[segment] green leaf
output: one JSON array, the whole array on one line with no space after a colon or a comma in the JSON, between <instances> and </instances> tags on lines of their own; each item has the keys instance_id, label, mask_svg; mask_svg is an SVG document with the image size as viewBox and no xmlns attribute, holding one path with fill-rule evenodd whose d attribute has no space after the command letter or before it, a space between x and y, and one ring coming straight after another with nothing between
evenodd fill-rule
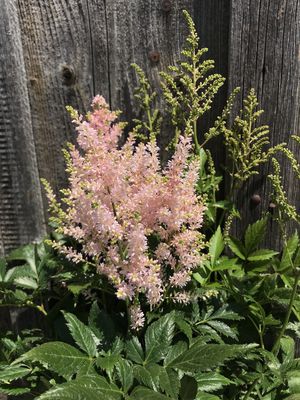
<instances>
[{"instance_id":1,"label":"green leaf","mask_svg":"<svg viewBox=\"0 0 300 400\"><path fill-rule=\"evenodd\" d=\"M38 288L38 284L36 280L28 277L19 277L21 278L16 278L14 281L15 284L22 287L23 288L30 289L34 290Z\"/></svg>"},{"instance_id":2,"label":"green leaf","mask_svg":"<svg viewBox=\"0 0 300 400\"><path fill-rule=\"evenodd\" d=\"M71 378L75 374L83 370L89 370L93 364L93 360L89 357L70 345L62 342L50 342L41 345L24 354L20 359L28 359L39 362L47 366L48 369L57 373L67 379Z\"/></svg>"},{"instance_id":3,"label":"green leaf","mask_svg":"<svg viewBox=\"0 0 300 400\"><path fill-rule=\"evenodd\" d=\"M300 394L293 394L289 396L284 399L285 400L300 400Z\"/></svg>"},{"instance_id":4,"label":"green leaf","mask_svg":"<svg viewBox=\"0 0 300 400\"><path fill-rule=\"evenodd\" d=\"M266 228L268 219L265 217L250 225L249 225L246 231L245 236L245 246L246 254L248 255L254 251L261 243L264 237L266 232Z\"/></svg>"},{"instance_id":5,"label":"green leaf","mask_svg":"<svg viewBox=\"0 0 300 400\"><path fill-rule=\"evenodd\" d=\"M114 320L111 315L106 312L98 307L97 302L94 302L91 308L89 316L89 326L98 338L102 340L103 346L105 346L108 350L115 339L117 335L117 326Z\"/></svg>"},{"instance_id":6,"label":"green leaf","mask_svg":"<svg viewBox=\"0 0 300 400\"><path fill-rule=\"evenodd\" d=\"M144 360L144 354L143 349L137 337L133 337L133 338L129 340L126 344L127 357L138 364L143 364Z\"/></svg>"},{"instance_id":7,"label":"green leaf","mask_svg":"<svg viewBox=\"0 0 300 400\"><path fill-rule=\"evenodd\" d=\"M95 335L91 329L84 324L74 315L70 313L63 312L64 317L67 321L67 325L72 336L77 345L86 353L91 357L95 357L97 354L97 347L100 343L100 341Z\"/></svg>"},{"instance_id":8,"label":"green leaf","mask_svg":"<svg viewBox=\"0 0 300 400\"><path fill-rule=\"evenodd\" d=\"M245 257L246 252L244 247L242 243L237 239L232 237L231 236L228 240L228 245L232 252L241 259L244 260L246 260L246 255Z\"/></svg>"},{"instance_id":9,"label":"green leaf","mask_svg":"<svg viewBox=\"0 0 300 400\"><path fill-rule=\"evenodd\" d=\"M154 391L148 388L141 386L137 386L133 391L130 396L131 399L136 400L170 400L170 398L164 395Z\"/></svg>"},{"instance_id":10,"label":"green leaf","mask_svg":"<svg viewBox=\"0 0 300 400\"><path fill-rule=\"evenodd\" d=\"M180 387L180 383L178 375L174 370L162 367L159 376L159 383L162 390L164 392L173 399L177 399L178 397Z\"/></svg>"},{"instance_id":11,"label":"green leaf","mask_svg":"<svg viewBox=\"0 0 300 400\"><path fill-rule=\"evenodd\" d=\"M279 268L277 270L282 271L293 266L293 258L294 254L296 251L299 244L299 238L297 232L295 232L289 239L285 248L284 248Z\"/></svg>"},{"instance_id":12,"label":"green leaf","mask_svg":"<svg viewBox=\"0 0 300 400\"><path fill-rule=\"evenodd\" d=\"M190 324L185 321L181 316L176 316L175 318L175 322L180 331L184 333L186 335L190 342L191 342L193 333Z\"/></svg>"},{"instance_id":13,"label":"green leaf","mask_svg":"<svg viewBox=\"0 0 300 400\"><path fill-rule=\"evenodd\" d=\"M180 383L180 399L185 400L194 400L197 393L197 383L194 377L184 375L181 380Z\"/></svg>"},{"instance_id":14,"label":"green leaf","mask_svg":"<svg viewBox=\"0 0 300 400\"><path fill-rule=\"evenodd\" d=\"M212 392L220 389L224 386L228 385L232 383L229 379L218 373L214 372L209 372L207 373L200 373L195 375L195 378L197 382L199 391L210 392Z\"/></svg>"},{"instance_id":15,"label":"green leaf","mask_svg":"<svg viewBox=\"0 0 300 400\"><path fill-rule=\"evenodd\" d=\"M104 377L98 376L83 376L78 379L55 386L51 389L37 398L37 400L97 400L101 399L110 400L120 400L122 393L115 384L109 384Z\"/></svg>"},{"instance_id":16,"label":"green leaf","mask_svg":"<svg viewBox=\"0 0 300 400\"><path fill-rule=\"evenodd\" d=\"M260 249L262 250L258 250L250 254L247 258L248 261L259 261L268 260L272 258L274 256L278 254L278 252L272 250L266 249Z\"/></svg>"},{"instance_id":17,"label":"green leaf","mask_svg":"<svg viewBox=\"0 0 300 400\"><path fill-rule=\"evenodd\" d=\"M218 259L212 269L212 271L234 270L240 269L241 267L238 263L237 265L238 260L237 258L233 258L223 257Z\"/></svg>"},{"instance_id":18,"label":"green leaf","mask_svg":"<svg viewBox=\"0 0 300 400\"><path fill-rule=\"evenodd\" d=\"M253 347L253 345L237 345L215 344L204 344L200 341L191 346L189 350L182 354L174 360L169 364L170 367L177 368L183 371L191 372L196 371L204 371L208 369L212 369L222 364L227 360L240 357L241 355L246 353L250 351Z\"/></svg>"},{"instance_id":19,"label":"green leaf","mask_svg":"<svg viewBox=\"0 0 300 400\"><path fill-rule=\"evenodd\" d=\"M300 371L298 370L294 370L292 371L288 371L287 375L288 381L288 385L291 392L291 393L300 395Z\"/></svg>"},{"instance_id":20,"label":"green leaf","mask_svg":"<svg viewBox=\"0 0 300 400\"><path fill-rule=\"evenodd\" d=\"M12 251L7 258L10 261L21 260L25 261L29 264L31 269L35 274L37 277L37 270L35 252L35 245L31 244L30 244L17 248L18 249Z\"/></svg>"},{"instance_id":21,"label":"green leaf","mask_svg":"<svg viewBox=\"0 0 300 400\"><path fill-rule=\"evenodd\" d=\"M207 324L213 328L219 333L227 337L229 337L237 340L237 336L235 332L226 324L223 322L219 321L212 320L207 322Z\"/></svg>"},{"instance_id":22,"label":"green leaf","mask_svg":"<svg viewBox=\"0 0 300 400\"><path fill-rule=\"evenodd\" d=\"M29 374L32 370L26 367L16 366L6 365L5 367L1 366L0 373L0 381L5 382L11 381L17 379L22 378Z\"/></svg>"},{"instance_id":23,"label":"green leaf","mask_svg":"<svg viewBox=\"0 0 300 400\"><path fill-rule=\"evenodd\" d=\"M137 381L141 384L150 388L150 389L157 390L159 389L159 384L160 366L156 364L148 364L147 366L135 365L133 369L134 376Z\"/></svg>"},{"instance_id":24,"label":"green leaf","mask_svg":"<svg viewBox=\"0 0 300 400\"><path fill-rule=\"evenodd\" d=\"M203 391L198 391L195 400L220 400L222 399L218 396L208 393L202 392Z\"/></svg>"},{"instance_id":25,"label":"green leaf","mask_svg":"<svg viewBox=\"0 0 300 400\"><path fill-rule=\"evenodd\" d=\"M295 356L295 342L293 338L285 336L286 337L281 338L280 343L280 344L283 354L282 358L283 358L282 366L287 370L293 365L293 363Z\"/></svg>"},{"instance_id":26,"label":"green leaf","mask_svg":"<svg viewBox=\"0 0 300 400\"><path fill-rule=\"evenodd\" d=\"M121 359L117 362L116 367L117 375L122 386L124 394L125 392L126 394L133 384L133 370L131 364L126 360Z\"/></svg>"},{"instance_id":27,"label":"green leaf","mask_svg":"<svg viewBox=\"0 0 300 400\"><path fill-rule=\"evenodd\" d=\"M145 343L146 355L144 364L160 361L167 354L170 345L173 338L174 330L174 313L169 313L153 323L150 326L147 330L145 336Z\"/></svg>"},{"instance_id":28,"label":"green leaf","mask_svg":"<svg viewBox=\"0 0 300 400\"><path fill-rule=\"evenodd\" d=\"M3 282L5 277L6 271L6 260L2 258L0 260L0 282Z\"/></svg>"},{"instance_id":29,"label":"green leaf","mask_svg":"<svg viewBox=\"0 0 300 400\"><path fill-rule=\"evenodd\" d=\"M214 266L217 260L220 256L222 252L224 249L224 242L220 226L219 226L216 231L214 235L211 238L209 242L209 252L211 260L211 265Z\"/></svg>"},{"instance_id":30,"label":"green leaf","mask_svg":"<svg viewBox=\"0 0 300 400\"><path fill-rule=\"evenodd\" d=\"M169 350L164 360L164 366L168 367L170 363L174 360L180 355L187 351L188 346L186 342L182 341L180 341L176 343L176 344L169 348Z\"/></svg>"},{"instance_id":31,"label":"green leaf","mask_svg":"<svg viewBox=\"0 0 300 400\"><path fill-rule=\"evenodd\" d=\"M0 394L6 394L9 396L17 396L25 394L30 392L33 390L30 388L15 388L10 386L12 385L0 385Z\"/></svg>"},{"instance_id":32,"label":"green leaf","mask_svg":"<svg viewBox=\"0 0 300 400\"><path fill-rule=\"evenodd\" d=\"M116 365L116 364L120 359L120 355L112 354L114 355L108 355L102 356L97 358L96 363L96 365L100 367L102 369L108 372L108 374L112 373L113 370Z\"/></svg>"}]
</instances>

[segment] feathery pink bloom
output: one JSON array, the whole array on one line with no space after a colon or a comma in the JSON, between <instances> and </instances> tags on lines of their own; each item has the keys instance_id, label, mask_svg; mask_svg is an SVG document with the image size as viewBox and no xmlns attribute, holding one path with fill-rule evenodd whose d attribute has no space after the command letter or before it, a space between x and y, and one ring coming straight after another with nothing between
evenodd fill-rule
<instances>
[{"instance_id":1,"label":"feathery pink bloom","mask_svg":"<svg viewBox=\"0 0 300 400\"><path fill-rule=\"evenodd\" d=\"M78 134L77 138L78 148L71 149L70 191L66 196L67 208L61 229L67 235L73 237L81 243L83 257L69 248L60 249L71 259L78 262L85 257L93 258L99 273L105 275L115 287L117 298L135 302L142 292L152 307L163 301L165 289L171 288L174 301L185 303L188 295L181 291L190 280L191 271L202 262L201 248L203 240L199 230L202 225L205 207L195 190L198 177L198 160L192 160L192 149L190 137L181 137L173 155L166 168L162 169L159 158L159 148L155 142L136 145L132 133L122 147L119 142L123 131L116 121L116 114L110 110L103 97L97 95L92 102L92 110L85 119L77 114L74 120ZM139 307L131 306L132 326L136 329L142 326L144 317Z\"/></svg>"}]
</instances>

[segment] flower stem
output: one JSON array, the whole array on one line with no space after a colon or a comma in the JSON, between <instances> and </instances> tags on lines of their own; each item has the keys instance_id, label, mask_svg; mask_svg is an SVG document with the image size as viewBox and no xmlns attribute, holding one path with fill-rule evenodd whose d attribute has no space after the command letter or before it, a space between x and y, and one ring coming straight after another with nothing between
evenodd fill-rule
<instances>
[{"instance_id":1,"label":"flower stem","mask_svg":"<svg viewBox=\"0 0 300 400\"><path fill-rule=\"evenodd\" d=\"M277 356L279 351L280 345L280 341L283 336L285 332L290 319L294 302L297 292L298 284L300 276L299 271L295 271L295 279L292 292L289 303L288 309L282 326L278 336L274 344L272 349L272 353L276 356Z\"/></svg>"}]
</instances>

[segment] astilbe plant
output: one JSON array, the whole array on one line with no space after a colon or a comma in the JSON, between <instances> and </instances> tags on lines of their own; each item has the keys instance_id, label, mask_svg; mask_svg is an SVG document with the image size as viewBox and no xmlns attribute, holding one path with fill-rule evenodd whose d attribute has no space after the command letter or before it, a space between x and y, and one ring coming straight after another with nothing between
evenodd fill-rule
<instances>
[{"instance_id":1,"label":"astilbe plant","mask_svg":"<svg viewBox=\"0 0 300 400\"><path fill-rule=\"evenodd\" d=\"M68 164L70 189L64 191L64 202L67 206L65 212L56 201L50 187L46 184L49 199L58 231L75 239L81 246L80 253L73 248L62 246L58 243L53 244L70 259L76 262L84 261L93 262L98 272L106 276L115 287L117 297L127 302L131 307L132 328L140 328L143 324L143 317L139 302L139 295L144 294L148 303L152 308L158 305L165 299L185 303L189 301L189 295L184 289L190 280L192 270L200 264L202 259L203 237L199 230L202 224L205 207L201 199L197 197L195 189L198 177L198 160L193 156L190 138L181 136L173 156L166 167L162 169L159 159L159 149L154 138L146 144L136 144L132 133L123 146L118 146L122 132L122 126L115 122L117 115L109 110L108 105L102 97L96 95L92 104L92 110L85 119L74 110L70 109L78 134L77 141L79 149L71 145L68 160Z\"/></svg>"}]
</instances>

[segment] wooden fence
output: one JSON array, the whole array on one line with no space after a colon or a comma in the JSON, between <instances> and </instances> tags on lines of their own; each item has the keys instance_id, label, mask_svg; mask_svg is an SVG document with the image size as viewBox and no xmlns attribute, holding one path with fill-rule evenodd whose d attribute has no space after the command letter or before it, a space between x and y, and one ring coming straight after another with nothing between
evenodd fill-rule
<instances>
[{"instance_id":1,"label":"wooden fence","mask_svg":"<svg viewBox=\"0 0 300 400\"><path fill-rule=\"evenodd\" d=\"M182 13L185 8L193 15L201 38L201 44L209 49L208 55L216 60L216 70L227 76L227 82L217 99L215 109L200 125L204 132L220 111L229 92L238 85L242 88L235 110L239 109L242 98L251 86L255 88L265 113L261 121L271 125L271 144L283 141L289 142L290 133L299 133L299 75L300 55L299 50L300 0L46 0L0 0L0 184L0 254L4 254L21 244L40 239L45 234L47 223L47 206L40 182L41 177L49 179L56 191L67 183L61 149L65 142L74 140L73 130L64 106L71 105L83 112L88 109L92 96L98 93L104 95L114 109L124 109L124 120L131 120L135 114L133 91L137 79L130 65L133 61L143 68L153 84L154 88L158 88L159 72L178 60L187 32ZM270 190L265 178L270 168L266 166L259 177L250 182L238 198L244 224L251 221L267 208ZM292 202L299 207L300 187L294 185L290 168L283 159L282 167L287 183L287 191ZM225 164L226 154L217 140L212 149L220 165ZM257 207L251 207L250 199L255 192L263 199ZM160 140L163 144L168 136L167 129ZM269 237L276 242L277 238L275 233Z\"/></svg>"}]
</instances>

